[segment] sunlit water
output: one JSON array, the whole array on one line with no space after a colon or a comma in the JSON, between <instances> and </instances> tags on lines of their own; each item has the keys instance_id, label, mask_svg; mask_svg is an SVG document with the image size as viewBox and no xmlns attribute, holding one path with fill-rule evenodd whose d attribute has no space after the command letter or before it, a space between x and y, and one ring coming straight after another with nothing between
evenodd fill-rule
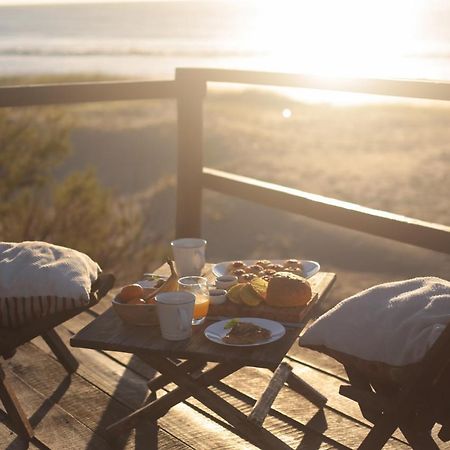
<instances>
[{"instance_id":1,"label":"sunlit water","mask_svg":"<svg viewBox=\"0 0 450 450\"><path fill-rule=\"evenodd\" d=\"M329 76L355 76L450 80L450 4L443 0L380 0L376 2L360 0L325 0L231 1L207 2L167 2L26 6L19 7L7 6L0 7L0 75L94 73L146 78L173 78L175 67L216 67L319 74Z\"/></svg>"}]
</instances>

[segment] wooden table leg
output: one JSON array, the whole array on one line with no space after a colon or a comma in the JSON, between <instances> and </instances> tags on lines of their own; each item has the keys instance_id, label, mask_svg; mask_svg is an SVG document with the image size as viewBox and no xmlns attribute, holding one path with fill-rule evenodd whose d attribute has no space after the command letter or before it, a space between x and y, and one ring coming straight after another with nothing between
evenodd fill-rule
<instances>
[{"instance_id":1,"label":"wooden table leg","mask_svg":"<svg viewBox=\"0 0 450 450\"><path fill-rule=\"evenodd\" d=\"M134 427L139 420L144 418L150 421L156 420L166 414L170 408L183 401L191 396L190 392L179 387L159 398L152 401L143 406L127 416L107 427L107 432L120 432ZM217 365L209 370L199 375L194 381L201 386L208 386L217 382L223 378L236 371L242 366L233 365ZM174 363L167 361L171 368L168 374L164 374L165 379L171 379L170 375L176 366L178 370L182 370L182 367L177 367Z\"/></svg>"},{"instance_id":2,"label":"wooden table leg","mask_svg":"<svg viewBox=\"0 0 450 450\"><path fill-rule=\"evenodd\" d=\"M276 450L291 449L286 444L264 428L257 425L248 420L246 415L219 396L178 368L173 366L166 358L158 355L151 355L151 363L153 367L163 374L166 374L172 378L174 382L184 389L208 408L213 411L233 426L240 435L261 449L272 449Z\"/></svg>"},{"instance_id":3,"label":"wooden table leg","mask_svg":"<svg viewBox=\"0 0 450 450\"><path fill-rule=\"evenodd\" d=\"M190 373L194 372L205 367L206 363L205 361L201 360L194 359L190 359L176 365L181 368L186 372ZM149 390L155 392L160 389L161 389L172 381L172 380L168 378L163 375L159 375L154 378L148 382L148 386Z\"/></svg>"}]
</instances>

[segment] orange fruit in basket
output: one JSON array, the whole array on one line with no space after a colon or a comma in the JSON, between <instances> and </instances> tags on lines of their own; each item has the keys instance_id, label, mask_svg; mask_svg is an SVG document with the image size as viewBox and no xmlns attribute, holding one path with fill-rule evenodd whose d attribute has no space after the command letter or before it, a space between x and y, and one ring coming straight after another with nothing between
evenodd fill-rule
<instances>
[{"instance_id":1,"label":"orange fruit in basket","mask_svg":"<svg viewBox=\"0 0 450 450\"><path fill-rule=\"evenodd\" d=\"M137 299L141 299L144 295L144 290L140 285L136 284L131 284L123 287L117 296L118 299L123 302L128 303L132 300Z\"/></svg>"}]
</instances>

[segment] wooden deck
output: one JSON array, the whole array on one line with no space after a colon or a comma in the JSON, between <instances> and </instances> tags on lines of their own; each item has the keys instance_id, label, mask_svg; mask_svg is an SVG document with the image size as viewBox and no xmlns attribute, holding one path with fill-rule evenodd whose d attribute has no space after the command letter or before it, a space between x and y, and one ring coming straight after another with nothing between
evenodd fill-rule
<instances>
[{"instance_id":1,"label":"wooden deck","mask_svg":"<svg viewBox=\"0 0 450 450\"><path fill-rule=\"evenodd\" d=\"M0 409L0 448L15 449L130 449L246 449L254 447L234 433L230 426L193 399L176 406L158 422L158 427L144 422L134 431L118 437L109 437L104 428L132 410L142 405L148 393L146 383L154 374L153 370L136 357L122 353L73 348L73 352L81 364L76 374L69 377L47 348L44 341L39 338L19 348L14 358L3 363L19 398L35 429L36 438L28 445L9 429L5 413ZM338 394L339 385L346 379L341 365L326 356L300 348L295 343L288 355L288 360L295 372L329 398L328 405L321 411L285 386L281 391L264 425L294 449L335 449L356 448L368 431L368 423L361 415L355 404ZM215 391L248 413L270 378L269 371L247 367L230 376L216 386ZM67 344L70 337L110 305L110 298L106 297L91 311L80 314L56 329ZM409 448L402 436L399 432L384 448L403 449ZM450 445L440 447L450 449Z\"/></svg>"}]
</instances>

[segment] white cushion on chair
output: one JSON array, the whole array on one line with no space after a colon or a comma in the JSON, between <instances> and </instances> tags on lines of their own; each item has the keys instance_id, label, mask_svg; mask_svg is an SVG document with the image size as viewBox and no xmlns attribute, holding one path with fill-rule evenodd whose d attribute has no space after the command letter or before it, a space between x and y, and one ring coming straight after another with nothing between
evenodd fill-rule
<instances>
[{"instance_id":1,"label":"white cushion on chair","mask_svg":"<svg viewBox=\"0 0 450 450\"><path fill-rule=\"evenodd\" d=\"M75 250L43 242L33 241L19 243L0 242L0 325L6 327L17 327L37 318L86 305L89 301L92 282L96 280L100 272L100 267L88 256Z\"/></svg>"},{"instance_id":2,"label":"white cushion on chair","mask_svg":"<svg viewBox=\"0 0 450 450\"><path fill-rule=\"evenodd\" d=\"M379 362L394 366L404 366L419 362L450 321L450 282L445 280L433 277L423 277L402 281L382 284L361 292L343 301L322 316L307 329L300 339L300 345L327 352L334 356L334 352L350 355L368 361Z\"/></svg>"}]
</instances>

